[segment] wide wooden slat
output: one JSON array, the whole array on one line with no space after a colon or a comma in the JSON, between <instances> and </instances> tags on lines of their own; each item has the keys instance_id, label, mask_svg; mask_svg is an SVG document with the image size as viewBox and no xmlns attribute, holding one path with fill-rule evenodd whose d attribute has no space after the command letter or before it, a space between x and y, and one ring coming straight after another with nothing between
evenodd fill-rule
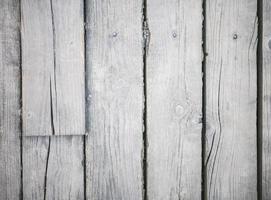
<instances>
[{"instance_id":1,"label":"wide wooden slat","mask_svg":"<svg viewBox=\"0 0 271 200\"><path fill-rule=\"evenodd\" d=\"M148 149L147 153L148 163L148 178L147 182L148 188L148 199L152 200L195 199L201 199L201 163L202 101L202 2L198 0L183 1L175 0L163 1L165 0L147 0L147 6L148 18L150 33L150 42L147 54L147 127Z\"/></svg>"},{"instance_id":2,"label":"wide wooden slat","mask_svg":"<svg viewBox=\"0 0 271 200\"><path fill-rule=\"evenodd\" d=\"M271 0L263 0L263 38L262 51L263 61L262 59L263 69L262 73L263 75L263 79L262 81L263 85L258 87L262 87L262 110L263 114L262 119L262 143L263 141L262 148L263 146L262 155L262 199L267 200L271 199L271 141L271 120L270 122L271 116Z\"/></svg>"},{"instance_id":3,"label":"wide wooden slat","mask_svg":"<svg viewBox=\"0 0 271 200\"><path fill-rule=\"evenodd\" d=\"M72 135L85 134L85 122L84 65L84 33L83 0L46 0L41 1L31 0L22 0L22 5L21 9L22 13L22 72L23 112L23 133L25 136L36 135Z\"/></svg>"},{"instance_id":4,"label":"wide wooden slat","mask_svg":"<svg viewBox=\"0 0 271 200\"><path fill-rule=\"evenodd\" d=\"M20 9L19 0L1 0L0 3L0 199L16 200L20 199L21 176L20 161L20 133L21 135L20 126L20 36L19 32L20 20Z\"/></svg>"},{"instance_id":5,"label":"wide wooden slat","mask_svg":"<svg viewBox=\"0 0 271 200\"><path fill-rule=\"evenodd\" d=\"M87 16L86 48L87 70L87 84L88 92L87 96L88 102L88 111L87 126L89 134L86 143L86 191L87 199L121 199L138 200L142 199L142 173L141 158L143 139L143 70L142 39L142 17L141 8L142 2L137 0L117 0L113 1L87 0L86 14Z\"/></svg>"},{"instance_id":6,"label":"wide wooden slat","mask_svg":"<svg viewBox=\"0 0 271 200\"><path fill-rule=\"evenodd\" d=\"M207 127L206 135L207 139L206 150L207 193L208 199L224 199L253 200L257 199L257 147L256 114L257 82L256 78L257 74L256 58L257 42L257 0L219 0L215 1L211 0L207 0L206 5L206 49L207 53L206 62L206 129Z\"/></svg>"},{"instance_id":7,"label":"wide wooden slat","mask_svg":"<svg viewBox=\"0 0 271 200\"><path fill-rule=\"evenodd\" d=\"M52 136L53 137L23 137L23 198L29 200L49 200L53 199L70 200L84 200L84 167L83 140L82 136L60 136L56 137Z\"/></svg>"}]
</instances>

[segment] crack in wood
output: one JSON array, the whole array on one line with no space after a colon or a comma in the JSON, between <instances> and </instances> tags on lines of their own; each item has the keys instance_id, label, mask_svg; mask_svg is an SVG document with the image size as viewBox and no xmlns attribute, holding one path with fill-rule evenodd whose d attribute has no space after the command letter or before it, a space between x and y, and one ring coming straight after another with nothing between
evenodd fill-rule
<instances>
[{"instance_id":1,"label":"crack in wood","mask_svg":"<svg viewBox=\"0 0 271 200\"><path fill-rule=\"evenodd\" d=\"M221 95L221 81L222 75L221 77L222 72L223 60L221 59L219 75L218 86L218 90L217 107L217 114L219 127L219 131L218 140L215 152L214 159L213 164L212 162L212 167L210 179L209 192L209 198L210 196L211 191L210 189L212 185L213 181L213 177L215 166L216 164L218 151L220 147L221 139L221 133L222 129L221 122L220 105ZM213 134L216 134L216 130L215 133ZM210 153L211 155L211 152Z\"/></svg>"},{"instance_id":2,"label":"crack in wood","mask_svg":"<svg viewBox=\"0 0 271 200\"><path fill-rule=\"evenodd\" d=\"M51 119L52 131L52 135L55 135L55 126L54 107L55 105L55 109L57 112L57 96L56 79L56 38L54 16L53 4L52 0L50 0L50 4L51 18L52 23L53 45L53 79L54 85L55 101L56 101L54 106L53 102L52 87L52 78L50 78L50 97L51 115Z\"/></svg>"},{"instance_id":3,"label":"crack in wood","mask_svg":"<svg viewBox=\"0 0 271 200\"><path fill-rule=\"evenodd\" d=\"M47 187L47 183L48 169L49 162L50 152L51 141L51 137L49 137L48 140L49 140L48 143L48 148L46 162L45 170L44 181L44 200L46 200Z\"/></svg>"},{"instance_id":4,"label":"crack in wood","mask_svg":"<svg viewBox=\"0 0 271 200\"><path fill-rule=\"evenodd\" d=\"M51 125L52 135L55 135L55 129L54 118L53 109L53 105L52 100L53 102L52 97L52 82L50 77L50 108L51 116L50 114L51 118L50 117L51 121Z\"/></svg>"}]
</instances>

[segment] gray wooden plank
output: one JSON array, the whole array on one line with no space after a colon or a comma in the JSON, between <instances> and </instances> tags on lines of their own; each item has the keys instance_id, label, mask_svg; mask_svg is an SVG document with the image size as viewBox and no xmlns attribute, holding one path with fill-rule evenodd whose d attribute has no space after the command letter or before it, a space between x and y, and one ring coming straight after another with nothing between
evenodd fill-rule
<instances>
[{"instance_id":1,"label":"gray wooden plank","mask_svg":"<svg viewBox=\"0 0 271 200\"><path fill-rule=\"evenodd\" d=\"M86 14L87 14L86 50L88 99L87 109L88 109L87 127L89 134L86 141L86 191L87 199L121 199L138 200L142 199L142 163L141 153L143 149L143 142L142 138L143 128L143 68L142 42L141 1L133 0L129 1L123 0L108 1L92 0L87 0Z\"/></svg>"},{"instance_id":2,"label":"gray wooden plank","mask_svg":"<svg viewBox=\"0 0 271 200\"><path fill-rule=\"evenodd\" d=\"M21 177L20 154L20 133L21 135L20 126L20 33L19 29L20 25L20 8L19 0L1 0L0 3L0 199L15 200L19 200L20 198Z\"/></svg>"},{"instance_id":3,"label":"gray wooden plank","mask_svg":"<svg viewBox=\"0 0 271 200\"><path fill-rule=\"evenodd\" d=\"M263 77L262 84L263 82L262 89L262 98L263 96L262 103L262 135L262 165L262 199L267 200L271 199L271 189L270 191L271 185L271 145L270 147L271 141L271 121L270 123L271 111L270 109L271 103L271 53L270 55L271 49L271 1L267 0L263 0L263 19L262 23L263 23L262 53L263 59L262 61L263 69L262 73Z\"/></svg>"},{"instance_id":4,"label":"gray wooden plank","mask_svg":"<svg viewBox=\"0 0 271 200\"><path fill-rule=\"evenodd\" d=\"M256 60L257 38L257 0L216 0L218 1L207 0L206 5L206 50L208 55L206 58L206 131L206 150L207 192L208 199L235 199L242 200L257 199L257 149L256 112L257 84L256 77L257 71Z\"/></svg>"},{"instance_id":5,"label":"gray wooden plank","mask_svg":"<svg viewBox=\"0 0 271 200\"><path fill-rule=\"evenodd\" d=\"M23 189L24 199L31 200L49 200L53 199L70 200L84 200L84 167L83 140L82 136L60 136L56 137L53 136L49 137L23 137Z\"/></svg>"},{"instance_id":6,"label":"gray wooden plank","mask_svg":"<svg viewBox=\"0 0 271 200\"><path fill-rule=\"evenodd\" d=\"M27 0L22 0L22 75L23 83L22 87L23 93L23 134L27 136L34 135L70 135L85 134L85 124L84 63L84 33L83 0L50 0L45 1Z\"/></svg>"},{"instance_id":7,"label":"gray wooden plank","mask_svg":"<svg viewBox=\"0 0 271 200\"><path fill-rule=\"evenodd\" d=\"M165 0L147 0L147 7L150 35L149 51L147 55L147 127L148 149L147 153L148 163L148 199L152 200L181 199L201 199L201 156L202 108L202 2L198 0L183 1L175 0L163 1Z\"/></svg>"}]
</instances>

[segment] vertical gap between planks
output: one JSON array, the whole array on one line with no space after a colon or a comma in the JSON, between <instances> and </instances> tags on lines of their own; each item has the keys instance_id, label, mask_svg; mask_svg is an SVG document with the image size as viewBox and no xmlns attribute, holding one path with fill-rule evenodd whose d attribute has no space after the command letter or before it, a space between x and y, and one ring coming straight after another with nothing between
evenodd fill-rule
<instances>
[{"instance_id":1,"label":"vertical gap between planks","mask_svg":"<svg viewBox=\"0 0 271 200\"><path fill-rule=\"evenodd\" d=\"M83 158L84 172L84 200L88 199L86 197L86 152L85 154L86 150L86 136L83 136Z\"/></svg>"},{"instance_id":2,"label":"vertical gap between planks","mask_svg":"<svg viewBox=\"0 0 271 200\"><path fill-rule=\"evenodd\" d=\"M207 180L205 160L206 146L206 99L206 58L207 54L206 49L206 0L202 0L202 52L203 56L202 61L202 195L201 199L203 200L207 200Z\"/></svg>"},{"instance_id":3,"label":"vertical gap between planks","mask_svg":"<svg viewBox=\"0 0 271 200\"><path fill-rule=\"evenodd\" d=\"M23 124L22 105L22 38L21 34L22 18L22 0L19 0L19 9L18 9L20 13L19 14L20 17L19 22L19 39L20 39L19 43L20 53L19 52L20 59L19 63L20 71L19 83L20 91L20 97L19 95L20 103L20 112L19 110L20 116L19 114L20 120L20 158L20 195L19 199L22 200L23 200Z\"/></svg>"},{"instance_id":4,"label":"vertical gap between planks","mask_svg":"<svg viewBox=\"0 0 271 200\"><path fill-rule=\"evenodd\" d=\"M87 198L86 191L87 187L86 182L87 177L86 176L86 142L88 131L88 119L89 115L88 108L88 89L87 85L88 81L88 75L86 55L87 36L87 30L86 32L87 24L87 0L83 0L83 5L84 31L84 63L85 85L85 132L83 138L83 157L84 179L84 200L88 199Z\"/></svg>"},{"instance_id":5,"label":"vertical gap between planks","mask_svg":"<svg viewBox=\"0 0 271 200\"><path fill-rule=\"evenodd\" d=\"M142 0L142 24L143 44L143 83L144 87L143 91L144 99L143 121L144 128L143 133L143 151L142 162L143 190L143 198L144 200L148 200L147 182L148 176L147 178L148 173L147 154L148 149L147 126L147 58L148 42L148 38L147 38L149 35L147 31L148 31L147 11L147 0Z\"/></svg>"},{"instance_id":6,"label":"vertical gap between planks","mask_svg":"<svg viewBox=\"0 0 271 200\"><path fill-rule=\"evenodd\" d=\"M263 93L262 89L263 85L263 76L262 72L263 68L262 59L263 57L262 52L263 32L263 0L258 0L257 3L257 7L258 27L258 35L257 56L257 186L258 200L262 200L262 105Z\"/></svg>"}]
</instances>

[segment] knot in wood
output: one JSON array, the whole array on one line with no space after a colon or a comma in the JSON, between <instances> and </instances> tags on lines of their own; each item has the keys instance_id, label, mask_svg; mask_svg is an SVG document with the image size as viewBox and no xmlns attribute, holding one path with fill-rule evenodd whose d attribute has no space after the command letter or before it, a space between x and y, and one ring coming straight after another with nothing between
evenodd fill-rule
<instances>
[{"instance_id":1,"label":"knot in wood","mask_svg":"<svg viewBox=\"0 0 271 200\"><path fill-rule=\"evenodd\" d=\"M184 113L184 109L183 106L179 105L177 105L175 109L176 114L178 115L182 115Z\"/></svg>"}]
</instances>

